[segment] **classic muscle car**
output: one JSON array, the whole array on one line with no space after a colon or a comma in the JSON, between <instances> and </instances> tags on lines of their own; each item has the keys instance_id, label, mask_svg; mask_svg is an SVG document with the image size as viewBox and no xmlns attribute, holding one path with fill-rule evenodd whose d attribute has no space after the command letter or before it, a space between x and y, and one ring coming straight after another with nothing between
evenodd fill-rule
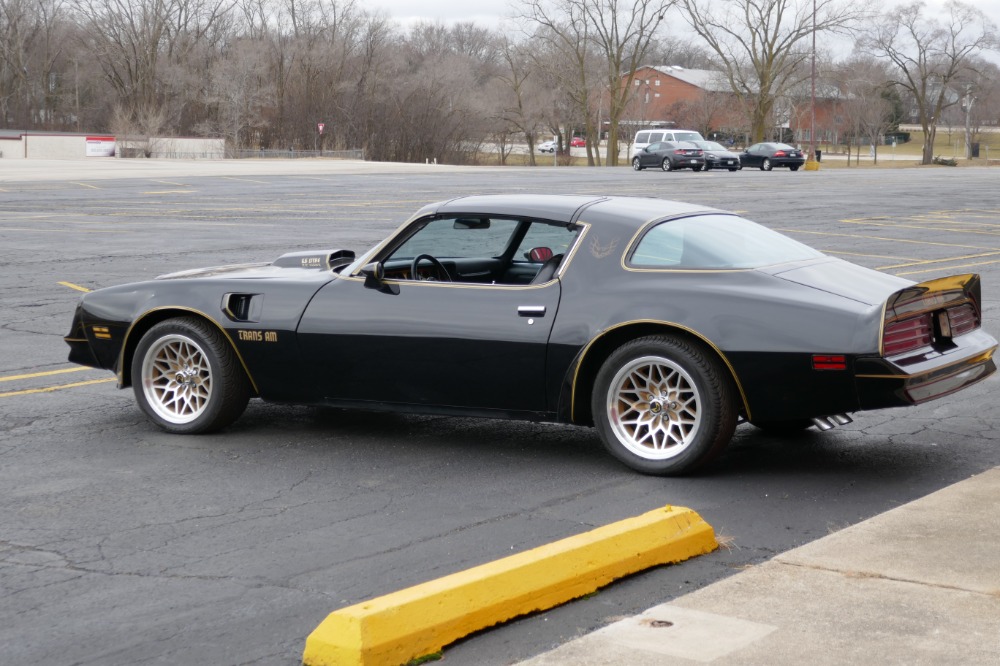
<instances>
[{"instance_id":1,"label":"classic muscle car","mask_svg":"<svg viewBox=\"0 0 1000 666\"><path fill-rule=\"evenodd\" d=\"M466 196L425 206L388 238L360 256L342 249L288 253L272 262L227 266L169 274L153 280L97 290L81 297L67 340L72 362L115 371L119 387L132 387L139 406L157 426L174 433L200 433L224 428L240 416L251 399L381 410L550 421L594 425L609 452L630 467L650 474L675 474L697 469L721 453L741 420L765 429L829 428L850 421L847 413L920 403L953 393L994 374L997 341L981 328L980 279L970 274L916 283L833 258L727 211L657 199L580 196Z\"/></svg>"}]
</instances>

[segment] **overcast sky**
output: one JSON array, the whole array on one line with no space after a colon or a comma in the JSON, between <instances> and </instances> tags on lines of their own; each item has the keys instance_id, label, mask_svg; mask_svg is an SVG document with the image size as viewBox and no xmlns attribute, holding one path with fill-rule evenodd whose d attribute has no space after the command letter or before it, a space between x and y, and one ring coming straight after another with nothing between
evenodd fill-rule
<instances>
[{"instance_id":1,"label":"overcast sky","mask_svg":"<svg viewBox=\"0 0 1000 666\"><path fill-rule=\"evenodd\" d=\"M473 21L485 27L493 26L510 13L508 0L363 0L361 6L370 9L383 9L392 17L404 23L409 23L420 19L450 23L461 21ZM995 23L1000 24L1000 0L966 0L966 3L977 7L986 13ZM929 7L941 7L945 0L926 0ZM886 0L885 5L902 4L902 1Z\"/></svg>"}]
</instances>

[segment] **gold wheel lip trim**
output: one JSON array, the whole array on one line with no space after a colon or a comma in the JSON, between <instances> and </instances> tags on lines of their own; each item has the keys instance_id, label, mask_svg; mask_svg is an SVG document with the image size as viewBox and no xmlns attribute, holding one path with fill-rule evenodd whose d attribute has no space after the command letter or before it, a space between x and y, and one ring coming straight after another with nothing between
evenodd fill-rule
<instances>
[{"instance_id":1,"label":"gold wheel lip trim","mask_svg":"<svg viewBox=\"0 0 1000 666\"><path fill-rule=\"evenodd\" d=\"M631 325L644 324L654 324L684 331L696 337L711 348L725 364L737 388L746 413L746 421L751 419L751 411L747 397L737 373L725 353L709 339L697 331L681 324L664 320L648 319L641 319L621 322L603 329L599 332L584 346L574 369L570 397L570 422L575 422L576 414L577 386L579 378L580 369L593 345L600 339L616 329Z\"/></svg>"},{"instance_id":2,"label":"gold wheel lip trim","mask_svg":"<svg viewBox=\"0 0 1000 666\"><path fill-rule=\"evenodd\" d=\"M153 313L171 310L192 313L202 316L216 327L226 339L237 357L256 395L260 394L258 386L237 345L226 329L215 318L200 310L186 306L168 305L153 308L144 312L132 321L123 337L121 350L119 354L118 367L116 374L119 387L123 386L124 378L125 352L128 347L128 341L134 329L140 322Z\"/></svg>"}]
</instances>

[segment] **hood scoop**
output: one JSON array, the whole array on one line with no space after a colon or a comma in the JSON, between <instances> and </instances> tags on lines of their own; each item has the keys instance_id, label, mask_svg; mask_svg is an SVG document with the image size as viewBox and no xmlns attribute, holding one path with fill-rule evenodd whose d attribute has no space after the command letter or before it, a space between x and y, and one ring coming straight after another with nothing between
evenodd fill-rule
<instances>
[{"instance_id":1,"label":"hood scoop","mask_svg":"<svg viewBox=\"0 0 1000 666\"><path fill-rule=\"evenodd\" d=\"M334 249L330 250L306 251L289 253L282 255L272 263L275 266L289 268L302 268L322 270L330 270L353 262L355 258L355 253L349 250Z\"/></svg>"}]
</instances>

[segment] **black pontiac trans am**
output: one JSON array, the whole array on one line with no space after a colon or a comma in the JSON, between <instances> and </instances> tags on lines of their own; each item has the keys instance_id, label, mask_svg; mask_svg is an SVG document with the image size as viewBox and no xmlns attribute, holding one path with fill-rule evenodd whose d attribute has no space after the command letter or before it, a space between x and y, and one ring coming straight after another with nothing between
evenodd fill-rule
<instances>
[{"instance_id":1,"label":"black pontiac trans am","mask_svg":"<svg viewBox=\"0 0 1000 666\"><path fill-rule=\"evenodd\" d=\"M731 213L659 199L513 195L464 197L425 206L386 240L359 257L345 249L289 253L270 263L233 265L169 274L150 281L101 289L82 296L67 339L72 362L115 371L120 387L132 387L139 406L157 426L174 433L200 433L223 428L239 417L251 399L381 410L593 424L611 454L640 473L673 474L695 470L722 452L740 420L777 432L847 423L851 412L917 404L953 393L994 374L997 341L982 329L979 276L961 275L916 283L839 260Z\"/></svg>"}]
</instances>

